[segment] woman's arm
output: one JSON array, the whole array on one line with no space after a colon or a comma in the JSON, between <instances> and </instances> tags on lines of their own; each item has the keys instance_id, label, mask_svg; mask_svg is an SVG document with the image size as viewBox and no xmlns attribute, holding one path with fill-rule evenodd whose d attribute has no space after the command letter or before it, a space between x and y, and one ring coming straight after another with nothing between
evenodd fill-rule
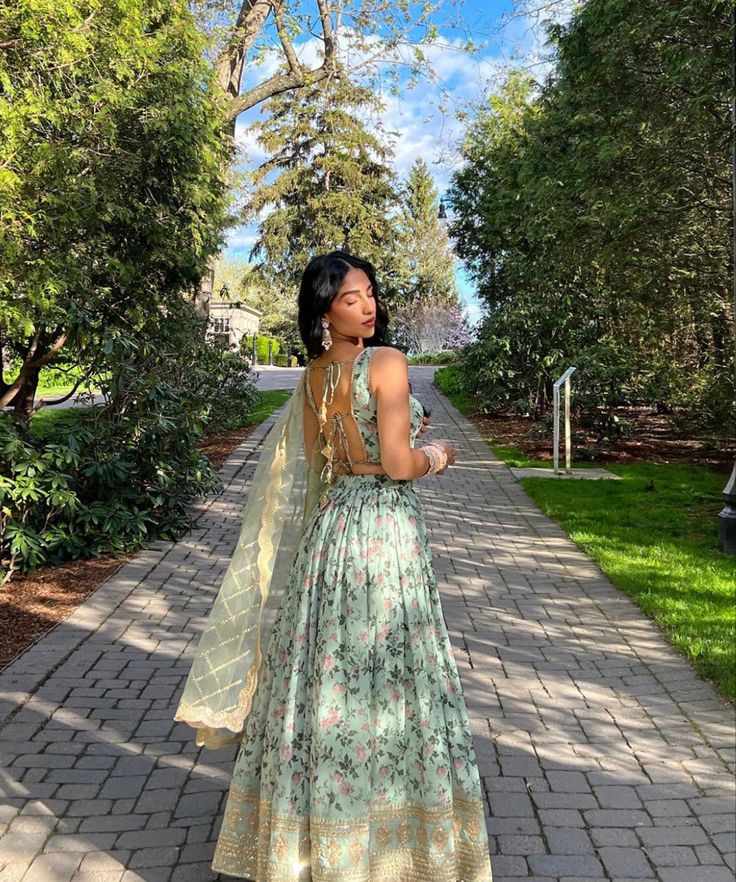
<instances>
[{"instance_id":1,"label":"woman's arm","mask_svg":"<svg viewBox=\"0 0 736 882\"><path fill-rule=\"evenodd\" d=\"M380 347L372 356L369 363L369 383L377 401L377 421L382 467L393 480L412 480L426 474L430 466L429 457L418 448L412 448L410 442L411 415L409 397L408 360L404 353L392 347Z\"/></svg>"}]
</instances>

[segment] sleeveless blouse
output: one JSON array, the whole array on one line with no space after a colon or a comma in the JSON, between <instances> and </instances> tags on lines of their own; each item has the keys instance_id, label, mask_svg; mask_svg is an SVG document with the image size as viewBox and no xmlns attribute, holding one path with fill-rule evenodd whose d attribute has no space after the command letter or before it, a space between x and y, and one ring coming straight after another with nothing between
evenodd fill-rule
<instances>
[{"instance_id":1,"label":"sleeveless blouse","mask_svg":"<svg viewBox=\"0 0 736 882\"><path fill-rule=\"evenodd\" d=\"M320 424L319 442L328 461L328 480L336 462L349 473L353 473L353 465L381 465L381 455L377 419L377 400L370 387L369 366L372 353L382 347L370 346L364 348L355 358L345 361L333 361L323 366L315 366L311 361L306 369L309 373L306 384L307 398ZM422 424L424 410L419 399L409 394L410 416L409 444L413 447ZM322 390L315 397L315 387ZM315 378L322 382L313 385Z\"/></svg>"}]
</instances>

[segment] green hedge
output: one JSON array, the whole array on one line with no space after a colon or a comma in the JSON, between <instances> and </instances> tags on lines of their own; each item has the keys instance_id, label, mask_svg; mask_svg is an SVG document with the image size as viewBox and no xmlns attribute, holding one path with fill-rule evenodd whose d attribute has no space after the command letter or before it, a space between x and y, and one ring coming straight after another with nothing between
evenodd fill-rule
<instances>
[{"instance_id":1,"label":"green hedge","mask_svg":"<svg viewBox=\"0 0 736 882\"><path fill-rule=\"evenodd\" d=\"M450 349L427 353L418 353L408 356L408 363L416 365L426 364L429 365L447 365L457 363L459 356L459 352L455 349Z\"/></svg>"},{"instance_id":2,"label":"green hedge","mask_svg":"<svg viewBox=\"0 0 736 882\"><path fill-rule=\"evenodd\" d=\"M256 357L259 364L269 364L269 341L271 341L272 347L272 354L275 362L275 358L280 355L282 344L279 338L268 335L256 335ZM253 348L253 335L245 335L241 340L241 352L248 357L252 356Z\"/></svg>"},{"instance_id":3,"label":"green hedge","mask_svg":"<svg viewBox=\"0 0 736 882\"><path fill-rule=\"evenodd\" d=\"M284 355L273 356L273 365L277 366L294 368L299 366L298 358L294 355L282 354Z\"/></svg>"}]
</instances>

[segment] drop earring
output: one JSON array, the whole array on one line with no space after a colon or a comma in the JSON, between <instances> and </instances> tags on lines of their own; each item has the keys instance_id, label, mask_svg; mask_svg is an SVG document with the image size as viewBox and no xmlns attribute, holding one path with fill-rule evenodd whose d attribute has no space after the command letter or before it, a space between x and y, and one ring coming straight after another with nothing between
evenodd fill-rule
<instances>
[{"instance_id":1,"label":"drop earring","mask_svg":"<svg viewBox=\"0 0 736 882\"><path fill-rule=\"evenodd\" d=\"M325 350L328 350L331 346L333 342L331 336L329 329L329 322L327 319L323 318L321 322L323 331L322 332L322 345Z\"/></svg>"}]
</instances>

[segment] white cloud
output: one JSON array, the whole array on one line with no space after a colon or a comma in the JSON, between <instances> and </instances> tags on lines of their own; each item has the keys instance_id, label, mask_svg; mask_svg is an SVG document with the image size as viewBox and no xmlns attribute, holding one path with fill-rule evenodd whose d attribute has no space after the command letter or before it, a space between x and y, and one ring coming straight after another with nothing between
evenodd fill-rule
<instances>
[{"instance_id":1,"label":"white cloud","mask_svg":"<svg viewBox=\"0 0 736 882\"><path fill-rule=\"evenodd\" d=\"M246 120L246 114L242 114L236 121L235 139L238 149L242 152L244 164L249 168L256 168L267 158L267 154L256 141L256 132L250 126L251 120Z\"/></svg>"},{"instance_id":2,"label":"white cloud","mask_svg":"<svg viewBox=\"0 0 736 882\"><path fill-rule=\"evenodd\" d=\"M227 241L227 250L242 249L252 247L256 240L257 236L255 230L249 231L247 227L238 227L231 231Z\"/></svg>"}]
</instances>

